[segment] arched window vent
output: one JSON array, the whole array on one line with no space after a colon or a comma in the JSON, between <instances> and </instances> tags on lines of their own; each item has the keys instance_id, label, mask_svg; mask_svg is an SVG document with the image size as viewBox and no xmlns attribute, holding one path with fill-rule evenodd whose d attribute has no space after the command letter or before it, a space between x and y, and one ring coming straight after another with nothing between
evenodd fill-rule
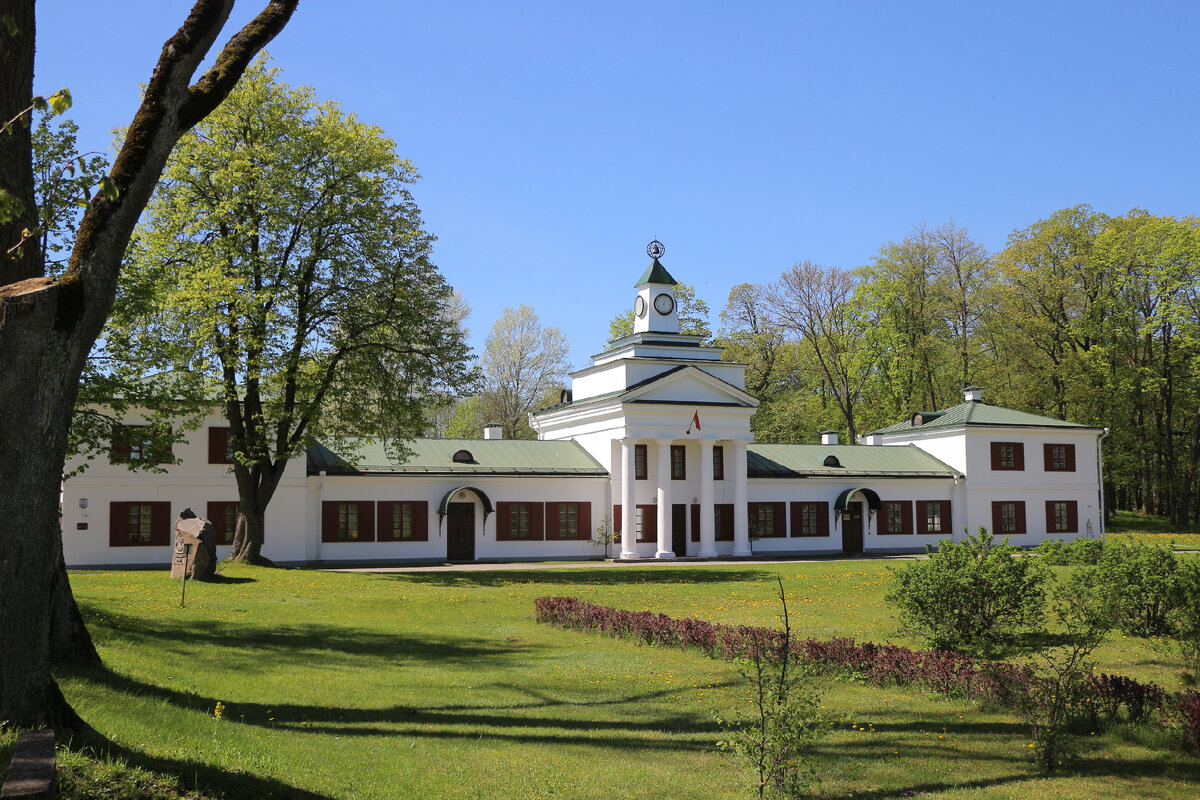
<instances>
[{"instance_id":1,"label":"arched window vent","mask_svg":"<svg viewBox=\"0 0 1200 800\"><path fill-rule=\"evenodd\" d=\"M836 467L840 468L842 466L840 462L836 456L831 454L826 457L823 462L823 466L828 467Z\"/></svg>"},{"instance_id":2,"label":"arched window vent","mask_svg":"<svg viewBox=\"0 0 1200 800\"><path fill-rule=\"evenodd\" d=\"M461 449L454 453L452 457L452 460L457 463L473 464L477 463L473 455L469 450Z\"/></svg>"}]
</instances>

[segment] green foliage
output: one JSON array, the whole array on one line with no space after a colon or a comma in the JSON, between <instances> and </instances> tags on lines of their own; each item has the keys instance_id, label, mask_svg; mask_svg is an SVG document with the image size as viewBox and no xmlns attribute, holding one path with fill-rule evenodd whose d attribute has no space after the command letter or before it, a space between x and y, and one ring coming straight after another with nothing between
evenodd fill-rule
<instances>
[{"instance_id":1,"label":"green foliage","mask_svg":"<svg viewBox=\"0 0 1200 800\"><path fill-rule=\"evenodd\" d=\"M570 364L569 359L569 346L562 331L555 326L542 326L532 306L522 305L516 308L506 308L489 333L481 361L484 390L480 398L480 409L487 421L502 424L506 438L537 438L529 425L528 414L558 402Z\"/></svg>"},{"instance_id":2,"label":"green foliage","mask_svg":"<svg viewBox=\"0 0 1200 800\"><path fill-rule=\"evenodd\" d=\"M695 287L688 284L680 283L675 286L674 293L680 330L682 334L701 336L707 341L712 335L708 321L709 305L697 297ZM609 323L609 342L634 333L634 311L630 309L615 315Z\"/></svg>"},{"instance_id":3,"label":"green foliage","mask_svg":"<svg viewBox=\"0 0 1200 800\"><path fill-rule=\"evenodd\" d=\"M1044 563L1051 566L1088 565L1097 564L1104 550L1104 544L1099 540L1080 538L1068 543L1058 538L1049 538L1042 541L1032 551L1042 557Z\"/></svg>"},{"instance_id":4,"label":"green foliage","mask_svg":"<svg viewBox=\"0 0 1200 800\"><path fill-rule=\"evenodd\" d=\"M1147 636L1163 635L1170 632L1170 617L1183 600L1184 577L1179 568L1179 560L1169 547L1138 544L1110 544L1106 546L1095 570L1097 584L1115 597L1120 609L1120 628L1125 634Z\"/></svg>"},{"instance_id":5,"label":"green foliage","mask_svg":"<svg viewBox=\"0 0 1200 800\"><path fill-rule=\"evenodd\" d=\"M1032 759L1041 772L1050 773L1058 771L1076 752L1076 744L1071 737L1071 725L1083 717L1087 696L1087 682L1095 667L1089 656L1114 627L1119 611L1116 595L1099 577L1095 568L1082 568L1065 581L1055 585L1052 591L1051 609L1057 621L1061 646L1044 648L1036 654L1035 660L1042 669L1032 682L1028 694L1018 698L1018 712L1030 724Z\"/></svg>"},{"instance_id":6,"label":"green foliage","mask_svg":"<svg viewBox=\"0 0 1200 800\"><path fill-rule=\"evenodd\" d=\"M1180 560L1178 573L1179 589L1179 603L1171 613L1170 622L1174 629L1174 643L1182 666L1181 675L1185 682L1194 685L1200 682L1200 557L1194 556Z\"/></svg>"},{"instance_id":7,"label":"green foliage","mask_svg":"<svg viewBox=\"0 0 1200 800\"><path fill-rule=\"evenodd\" d=\"M905 630L927 641L931 647L970 653L985 653L1023 633L1040 628L1045 604L1045 585L1049 572L1041 560L1015 556L1019 549L1008 544L1008 538L996 544L986 529L981 527L977 536L959 542L941 541L937 550L926 559L911 562L906 567L892 570L892 583L885 599L896 606Z\"/></svg>"},{"instance_id":8,"label":"green foliage","mask_svg":"<svg viewBox=\"0 0 1200 800\"><path fill-rule=\"evenodd\" d=\"M753 711L748 718L736 723L718 717L718 721L731 728L729 738L718 743L720 747L735 754L755 775L755 797L781 800L803 796L815 781L816 771L811 754L812 742L828 733L828 715L822 712L816 670L793 657L790 619L784 587L779 579L782 631L776 639L768 641L756 632L752 637L749 656L738 661L738 670L750 684Z\"/></svg>"}]
</instances>

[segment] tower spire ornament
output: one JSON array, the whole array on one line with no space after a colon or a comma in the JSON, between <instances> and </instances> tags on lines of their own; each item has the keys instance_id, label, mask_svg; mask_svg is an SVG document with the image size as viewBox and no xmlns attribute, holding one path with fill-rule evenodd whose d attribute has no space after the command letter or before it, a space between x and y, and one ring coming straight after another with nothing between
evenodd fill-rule
<instances>
[{"instance_id":1,"label":"tower spire ornament","mask_svg":"<svg viewBox=\"0 0 1200 800\"><path fill-rule=\"evenodd\" d=\"M656 239L654 239L646 246L646 252L652 259L656 260L662 257L666 253L665 245Z\"/></svg>"}]
</instances>

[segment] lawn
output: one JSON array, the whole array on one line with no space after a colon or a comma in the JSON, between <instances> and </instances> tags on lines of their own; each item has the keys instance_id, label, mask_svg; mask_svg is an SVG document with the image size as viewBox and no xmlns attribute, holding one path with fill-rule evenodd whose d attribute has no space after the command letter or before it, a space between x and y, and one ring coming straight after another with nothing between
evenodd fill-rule
<instances>
[{"instance_id":1,"label":"lawn","mask_svg":"<svg viewBox=\"0 0 1200 800\"><path fill-rule=\"evenodd\" d=\"M109 671L60 673L63 691L82 716L112 741L117 754L134 765L180 777L181 786L234 797L350 798L729 798L750 796L747 774L715 745L722 735L712 716L747 710L747 690L732 666L689 653L541 627L533 621L533 598L564 593L603 604L734 623L773 623L777 610L773 597L775 576L782 577L800 634L905 642L884 602L885 562L865 560L738 567L695 566L549 569L532 571L357 574L224 566L222 583L188 583L187 609L179 608L179 585L161 572L75 573L71 580ZM833 733L818 744L822 797L1059 798L1195 797L1200 790L1196 760L1111 733L1087 738L1085 756L1066 777L1036 778L1025 759L1029 732L1012 717L914 691L833 682L824 700L834 716ZM1177 666L1166 652L1119 635L1099 653L1105 668L1175 686Z\"/></svg>"},{"instance_id":2,"label":"lawn","mask_svg":"<svg viewBox=\"0 0 1200 800\"><path fill-rule=\"evenodd\" d=\"M1173 525L1166 517L1125 511L1116 511L1106 526L1109 540L1128 543L1137 542L1153 545L1172 545L1178 549L1200 550L1200 525Z\"/></svg>"}]
</instances>

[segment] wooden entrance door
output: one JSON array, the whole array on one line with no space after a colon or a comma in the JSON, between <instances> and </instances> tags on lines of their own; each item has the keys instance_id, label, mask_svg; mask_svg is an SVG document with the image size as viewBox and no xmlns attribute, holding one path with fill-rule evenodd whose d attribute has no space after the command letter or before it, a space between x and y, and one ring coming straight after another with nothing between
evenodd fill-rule
<instances>
[{"instance_id":1,"label":"wooden entrance door","mask_svg":"<svg viewBox=\"0 0 1200 800\"><path fill-rule=\"evenodd\" d=\"M687 540L687 504L672 504L672 549L676 557L686 556Z\"/></svg>"},{"instance_id":2,"label":"wooden entrance door","mask_svg":"<svg viewBox=\"0 0 1200 800\"><path fill-rule=\"evenodd\" d=\"M471 503L449 503L447 510L447 561L473 561L475 557L475 506Z\"/></svg>"},{"instance_id":3,"label":"wooden entrance door","mask_svg":"<svg viewBox=\"0 0 1200 800\"><path fill-rule=\"evenodd\" d=\"M853 502L847 510L843 511L841 517L843 554L859 554L863 552L863 520L861 508L861 503Z\"/></svg>"}]
</instances>

